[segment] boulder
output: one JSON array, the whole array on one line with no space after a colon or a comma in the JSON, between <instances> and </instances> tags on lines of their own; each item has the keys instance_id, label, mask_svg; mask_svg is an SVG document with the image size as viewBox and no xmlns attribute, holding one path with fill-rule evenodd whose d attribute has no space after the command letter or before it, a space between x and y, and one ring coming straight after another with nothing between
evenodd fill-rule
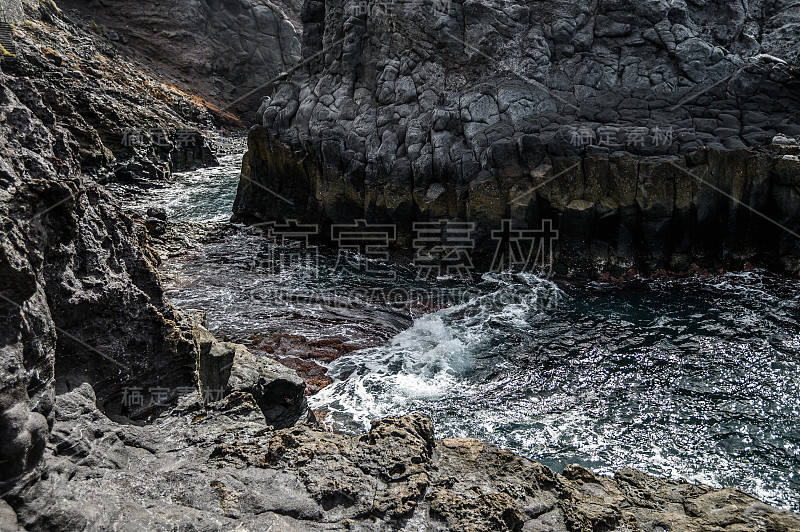
<instances>
[{"instance_id":1,"label":"boulder","mask_svg":"<svg viewBox=\"0 0 800 532\"><path fill-rule=\"evenodd\" d=\"M250 393L261 409L268 424L276 428L284 428L300 422L313 420L313 416L308 408L304 393L305 383L296 372L269 358L253 354L242 345L222 343L221 350L233 350L233 355L230 376L226 389L229 393L240 392Z\"/></svg>"},{"instance_id":2,"label":"boulder","mask_svg":"<svg viewBox=\"0 0 800 532\"><path fill-rule=\"evenodd\" d=\"M247 348L240 344L218 341L202 327L198 325L195 337L198 343L198 374L201 394L205 404L213 403L233 394L242 393L250 395L261 410L268 425L277 428L282 428L313 419L305 398L305 381L296 372L269 358L251 353Z\"/></svg>"}]
</instances>

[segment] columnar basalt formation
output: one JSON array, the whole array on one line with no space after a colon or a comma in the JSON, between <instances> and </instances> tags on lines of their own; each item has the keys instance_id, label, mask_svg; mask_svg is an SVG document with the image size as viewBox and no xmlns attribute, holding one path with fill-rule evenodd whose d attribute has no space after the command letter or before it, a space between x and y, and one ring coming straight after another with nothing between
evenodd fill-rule
<instances>
[{"instance_id":1,"label":"columnar basalt formation","mask_svg":"<svg viewBox=\"0 0 800 532\"><path fill-rule=\"evenodd\" d=\"M358 218L397 223L410 238L412 221L446 218L478 222L478 247L488 246L488 232L506 218L523 227L536 227L541 219L554 218L560 233L556 265L560 273L671 269L686 270L690 265L739 267L749 261L792 272L800 269L797 241L800 170L798 154L800 91L797 44L800 34L800 16L790 0L740 3L654 0L647 2L527 2L511 4L486 0L370 4L366 10L357 0L308 0L304 7L303 53L309 78L281 85L258 112L265 129L254 129L233 214L243 220L295 217L326 223L343 223Z\"/></svg>"}]
</instances>

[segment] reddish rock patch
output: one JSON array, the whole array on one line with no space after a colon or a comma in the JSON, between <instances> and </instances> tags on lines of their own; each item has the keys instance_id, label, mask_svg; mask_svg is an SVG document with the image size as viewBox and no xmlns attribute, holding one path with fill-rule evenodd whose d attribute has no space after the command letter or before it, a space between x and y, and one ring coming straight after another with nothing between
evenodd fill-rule
<instances>
[{"instance_id":1,"label":"reddish rock patch","mask_svg":"<svg viewBox=\"0 0 800 532\"><path fill-rule=\"evenodd\" d=\"M333 381L327 374L327 369L325 365L360 348L352 344L348 344L337 338L328 338L309 341L305 336L280 333L266 336L253 335L248 338L251 342L251 350L266 353L269 357L294 370L304 379L307 385L305 395L313 395Z\"/></svg>"}]
</instances>

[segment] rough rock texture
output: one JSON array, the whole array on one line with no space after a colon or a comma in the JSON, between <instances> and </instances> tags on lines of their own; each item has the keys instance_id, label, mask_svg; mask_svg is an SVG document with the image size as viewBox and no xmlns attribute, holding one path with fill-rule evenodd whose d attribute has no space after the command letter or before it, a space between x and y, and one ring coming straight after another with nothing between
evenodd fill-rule
<instances>
[{"instance_id":1,"label":"rough rock texture","mask_svg":"<svg viewBox=\"0 0 800 532\"><path fill-rule=\"evenodd\" d=\"M45 112L40 95L28 86L21 92L31 107L19 99L12 85L0 85L0 119L5 127L0 139L0 222L3 228L0 243L0 306L3 318L0 365L0 430L3 461L0 467L0 485L22 481L38 464L51 421L54 389L67 390L85 381L94 382L105 407L119 411L118 393L125 386L178 386L192 383L194 367L193 341L178 329L175 312L164 298L155 268L155 259L143 245L144 228L123 215L118 205L102 187L80 174L78 145L67 129L53 122L46 123L34 111Z\"/></svg>"},{"instance_id":2,"label":"rough rock texture","mask_svg":"<svg viewBox=\"0 0 800 532\"><path fill-rule=\"evenodd\" d=\"M188 84L221 107L228 108L249 123L264 94L272 89L272 80L298 63L300 56L300 40L293 26L298 25L299 6L295 0L275 3L268 0L169 0L156 3L113 0L98 2L90 0L64 0L61 5L78 8L87 19L95 20L116 47L135 54L138 61Z\"/></svg>"},{"instance_id":3,"label":"rough rock texture","mask_svg":"<svg viewBox=\"0 0 800 532\"><path fill-rule=\"evenodd\" d=\"M114 63L91 35L80 30L51 3L33 2L24 4L26 21L14 27L17 57L3 57L0 84L0 225L0 317L0 492L3 498L37 479L41 471L41 458L53 421L53 396L88 381L94 385L99 407L109 415L133 415L134 406L124 399L127 388L146 393L151 386L168 390L164 401L174 400L180 388L196 385L196 344L190 327L165 299L156 268L158 258L147 245L144 225L123 214L117 202L98 182L124 165L133 176L146 178L149 168L166 168L192 156L197 160L213 158L199 136L194 147L177 149L173 142L162 149L144 148L113 153L120 144L109 141L120 127L191 127L195 130L211 117L202 107L173 93L147 88L141 71L122 61ZM130 83L132 94L121 86Z\"/></svg>"},{"instance_id":4,"label":"rough rock texture","mask_svg":"<svg viewBox=\"0 0 800 532\"><path fill-rule=\"evenodd\" d=\"M199 345L197 366L201 393L207 403L217 399L217 394L245 393L250 395L262 411L268 425L277 428L283 428L294 425L298 420L308 420L310 414L305 397L305 382L296 372L269 358L252 353L241 344L216 341L210 333L199 325L195 335Z\"/></svg>"},{"instance_id":5,"label":"rough rock texture","mask_svg":"<svg viewBox=\"0 0 800 532\"><path fill-rule=\"evenodd\" d=\"M46 452L50 476L10 500L19 522L29 530L274 530L286 531L333 530L384 531L389 530L468 531L629 531L633 530L718 531L751 530L800 531L799 517L765 505L739 491L661 480L627 469L610 478L597 476L582 467L569 466L561 476L541 465L480 441L468 439L434 440L432 422L424 416L413 415L376 421L369 433L358 437L330 433L303 425L276 431L265 427L263 416L251 395L239 392L203 408L199 395L185 396L179 405L146 426L120 425L108 419L95 407L92 388L87 384L57 398L54 430Z\"/></svg>"},{"instance_id":6,"label":"rough rock texture","mask_svg":"<svg viewBox=\"0 0 800 532\"><path fill-rule=\"evenodd\" d=\"M55 121L46 122L37 114L47 112L39 94L27 90L22 101L12 80L0 86L0 120L5 125L0 140L0 308L0 498L18 507L20 493L33 485L33 490L47 490L46 478L58 478L58 460L44 452L49 440L53 456L68 456L93 470L127 462L138 476L140 455L148 455L149 442L136 440L138 432L131 419L151 418L188 393L197 394L198 353L219 343L212 337L198 333L202 328L191 314L178 312L166 301L156 267L157 258L147 244L145 226L123 214L116 200L103 187L81 173L79 146L70 131ZM238 345L221 344L234 353L230 380L219 381L227 391L248 390L259 426L289 426L308 417L302 378L270 360L262 362ZM71 517L67 508L54 516L43 509L25 515L23 524L38 529L80 530L85 519L92 523L88 530L103 526L99 516L108 515L100 501L96 513ZM68 393L60 396L63 425L54 425L55 393ZM0 507L0 529L12 526L6 506ZM116 454L117 447L135 446L137 455ZM158 434L158 442L170 447L171 436L167 430ZM86 447L96 438L109 447L95 448L94 454ZM69 498L82 502L84 494L69 487ZM39 491L34 504L49 505L49 499ZM76 422L81 415L101 425L82 425ZM238 391L222 402L227 405L245 393ZM114 435L105 437L102 422L113 428ZM135 390L141 400L131 401Z\"/></svg>"},{"instance_id":7,"label":"rough rock texture","mask_svg":"<svg viewBox=\"0 0 800 532\"><path fill-rule=\"evenodd\" d=\"M254 129L233 214L244 221L294 217L322 223L351 223L356 218L400 224L399 244L412 238L411 221L443 218L476 221L478 246L490 249L489 234L506 217L520 227L538 228L541 219L553 218L560 232L557 264L562 274L575 271L687 269L693 261L705 266L741 266L746 260L798 272L797 236L800 174L799 144L800 72L798 65L798 5L796 0L747 1L573 1L508 3L490 0L370 4L365 11L357 0L308 0L304 7L303 55L309 59L307 80L282 84L258 111L267 129ZM757 209L790 231L781 230L748 209Z\"/></svg>"},{"instance_id":8,"label":"rough rock texture","mask_svg":"<svg viewBox=\"0 0 800 532\"><path fill-rule=\"evenodd\" d=\"M44 17L18 30L20 56L10 63L4 59L0 98L0 322L0 529L5 530L362 530L596 530L663 529L667 523L688 530L799 530L799 520L736 491L668 482L625 471L612 481L573 466L562 477L537 464L476 440L434 440L431 422L422 416L383 419L361 438L327 432L299 422L309 419L302 379L236 345L217 341L202 328L202 313L177 312L165 299L142 221L124 214L116 201L95 178L106 176L120 158L108 144L110 129L129 119L131 127L197 125L205 116L199 107L164 88L114 93L141 74L129 64L99 59L97 40L76 26L50 3L38 2L26 12ZM127 153L127 171L136 178L169 161L176 152L174 141L168 149ZM148 212L148 223L164 222L161 211ZM218 386L224 397L207 400L206 393Z\"/></svg>"},{"instance_id":9,"label":"rough rock texture","mask_svg":"<svg viewBox=\"0 0 800 532\"><path fill-rule=\"evenodd\" d=\"M197 393L198 352L215 339L197 334L201 328L190 314L177 312L165 298L156 266L159 258L148 245L145 224L124 214L115 198L83 170L87 151L98 153L104 150L99 134L79 141L81 114L66 111L56 116L52 109L63 86L45 86L38 70L22 57L14 72L34 72L32 78L5 74L0 85L0 184L0 317L0 497L16 506L18 494L32 485L40 487L52 470L50 461L42 460L49 440L60 454L75 455L84 452L58 430L79 439L100 437L99 427L88 436L68 418L69 427L54 428L54 395L76 389L91 400L92 418L107 420L106 416L128 424L137 419L153 417L187 393ZM272 361L262 364L236 346L226 346L237 352L232 372L238 380L221 384L259 394L257 420L265 428L264 409L273 425L286 426L308 417L302 379ZM56 516L50 524L70 530L80 529L79 521L62 521ZM116 460L113 449L95 456L94 465ZM107 95L87 94L119 109L123 104ZM136 120L150 115L141 107L126 111ZM1 508L2 528L13 525L5 507ZM160 440L170 441L165 432Z\"/></svg>"},{"instance_id":10,"label":"rough rock texture","mask_svg":"<svg viewBox=\"0 0 800 532\"><path fill-rule=\"evenodd\" d=\"M216 163L206 131L215 129L215 120L229 120L184 89L165 83L163 78L127 59L108 42L65 14L51 2L25 2L26 20L15 25L13 34L18 57L2 61L3 84L13 89L22 101L34 110L45 125L57 123L69 131L77 145L77 152L82 172L99 180L117 179L127 181L146 179L162 180L174 170Z\"/></svg>"},{"instance_id":11,"label":"rough rock texture","mask_svg":"<svg viewBox=\"0 0 800 532\"><path fill-rule=\"evenodd\" d=\"M4 17L6 22L10 24L21 22L23 20L24 14L20 0L0 0L0 13Z\"/></svg>"}]
</instances>

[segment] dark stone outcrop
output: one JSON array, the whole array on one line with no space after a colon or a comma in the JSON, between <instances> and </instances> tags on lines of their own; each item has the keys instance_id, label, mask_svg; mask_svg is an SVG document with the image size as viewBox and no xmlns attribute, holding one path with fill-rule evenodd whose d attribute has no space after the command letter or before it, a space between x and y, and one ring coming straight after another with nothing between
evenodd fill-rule
<instances>
[{"instance_id":1,"label":"dark stone outcrop","mask_svg":"<svg viewBox=\"0 0 800 532\"><path fill-rule=\"evenodd\" d=\"M253 110L257 109L265 92L271 90L273 81L296 64L300 58L300 40L295 29L300 11L295 0L276 2L265 0L163 0L157 3L133 3L123 0L60 0L64 8L76 8L89 20L96 21L100 31L114 41L114 47L135 54L138 62L192 86L193 91L250 122Z\"/></svg>"},{"instance_id":2,"label":"dark stone outcrop","mask_svg":"<svg viewBox=\"0 0 800 532\"><path fill-rule=\"evenodd\" d=\"M159 258L149 244L144 220L124 214L117 201L100 183L114 173L119 179L126 170L137 179L165 177L173 167L214 159L199 129L213 122L208 110L175 91L149 86L153 81L136 65L113 56L113 51L49 2L25 3L27 21L16 26L17 57L3 59L3 76L0 82L0 226L0 317L0 497L18 509L20 493L43 482L58 466L46 449L49 444L54 455L84 459L101 468L120 458L112 448L92 456L87 446L103 432L100 426L78 426L79 417L86 414L94 422L123 423L108 442L136 439L136 424L151 419L189 392L197 394L198 354L218 344L236 354L221 387L226 405L245 392L256 407L259 425L289 426L308 417L302 378L271 361L262 364L239 345L220 343L210 336L190 313L179 312L166 300L157 269ZM183 127L199 133L194 146L182 147L171 138L162 146L127 146L120 144L120 128L160 127L169 132ZM75 391L74 400L90 402L61 417L62 426L54 426L55 395ZM75 521L40 523L34 526L76 530L90 515ZM1 507L2 528L12 527L6 505ZM164 213L153 209L146 220L164 223Z\"/></svg>"},{"instance_id":3,"label":"dark stone outcrop","mask_svg":"<svg viewBox=\"0 0 800 532\"><path fill-rule=\"evenodd\" d=\"M100 184L81 174L79 148L68 129L55 122L46 123L19 97L12 83L0 85L0 118L7 127L0 136L0 226L0 317L0 497L15 509L27 530L104 529L105 519L113 521L123 515L106 512L104 499L115 491L130 496L128 475L140 476L142 460L159 445L173 450L169 429L151 434L137 424L153 418L187 394L198 399L197 380L200 353L210 353L216 346L233 355L226 379L220 379L222 401L217 396L209 408L229 408L264 430L269 426L284 427L309 419L302 378L272 360L259 360L241 346L215 341L190 313L177 312L165 298L156 267L157 258L148 245L145 226L123 214L116 200ZM88 512L85 487L70 483L76 471L73 466L85 467L83 480L99 489L97 502ZM126 474L107 485L96 482L96 472L131 467ZM16 526L5 504L0 509L0 529ZM131 514L145 520L150 510L131 502ZM212 442L194 438L201 454ZM28 101L38 102L37 94L27 94ZM133 529L147 522L131 520ZM154 387L161 395L153 403ZM179 414L168 422L184 420ZM136 390L139 401L130 400Z\"/></svg>"},{"instance_id":4,"label":"dark stone outcrop","mask_svg":"<svg viewBox=\"0 0 800 532\"><path fill-rule=\"evenodd\" d=\"M28 84L17 85L7 79L0 87L0 119L5 127L0 139L0 181L4 185L0 200L0 223L3 227L0 245L0 306L3 318L0 340L0 430L3 461L0 467L0 490L25 483L30 475L35 476L52 421L54 391L66 391L84 382L94 383L104 410L120 413L119 399L123 387L182 386L193 382L194 362L192 339L177 326L177 316L164 297L155 268L155 258L144 244L145 228L123 214L113 198L100 185L80 174L79 146L67 129L53 120L46 122L36 114L47 112L40 95Z\"/></svg>"},{"instance_id":5,"label":"dark stone outcrop","mask_svg":"<svg viewBox=\"0 0 800 532\"><path fill-rule=\"evenodd\" d=\"M91 387L86 384L57 398L53 436L46 452L50 476L12 499L17 520L29 530L165 530L264 530L297 531L332 530L529 531L667 530L696 531L769 530L777 532L800 530L798 516L768 506L741 492L658 479L628 469L617 472L613 478L600 476L573 464L560 476L542 465L477 440L453 438L435 440L431 420L418 414L375 421L370 432L359 437L332 433L303 425L276 431L265 427L261 412L250 394L238 392L204 409L199 395L183 397L178 406L145 426L119 425L96 409Z\"/></svg>"},{"instance_id":6,"label":"dark stone outcrop","mask_svg":"<svg viewBox=\"0 0 800 532\"><path fill-rule=\"evenodd\" d=\"M269 358L251 353L247 348L240 344L229 342L216 341L210 333L201 326L195 326L195 337L199 345L197 366L201 392L207 404L215 399L235 393L245 393L250 395L262 411L267 424L275 428L284 428L311 419L305 396L305 381L285 366Z\"/></svg>"},{"instance_id":7,"label":"dark stone outcrop","mask_svg":"<svg viewBox=\"0 0 800 532\"><path fill-rule=\"evenodd\" d=\"M115 93L121 86L105 78L122 75L123 85L142 73L130 63L101 72L96 41L46 1L26 6L45 19L19 31L20 57L3 65L0 103L0 306L0 530L385 530L389 528L460 530L654 530L665 525L686 530L799 530L798 517L760 503L742 492L661 480L626 470L609 479L573 466L562 475L491 445L464 439L435 440L431 420L419 415L378 420L368 434L357 437L326 432L313 425L304 398L304 383L298 376L233 344L218 341L202 327L202 312L177 311L165 297L156 268L158 257L149 244L144 220L126 215L99 180L121 159L108 144L110 130L123 118L132 125L199 126L206 112L186 100L156 103L166 89L136 96ZM138 177L157 167L173 160L174 147L128 154L131 176ZM154 401L153 387L160 391L155 402L131 401L134 389ZM162 211L151 210L146 222L164 222Z\"/></svg>"},{"instance_id":8,"label":"dark stone outcrop","mask_svg":"<svg viewBox=\"0 0 800 532\"><path fill-rule=\"evenodd\" d=\"M208 133L215 130L215 121L226 119L220 113L177 85L172 85L163 78L132 61L105 39L92 31L90 26L69 16L51 2L31 2L25 1L26 19L15 24L13 35L17 51L16 58L4 58L2 83L14 91L45 125L57 123L70 133L82 173L102 182L114 179L123 181L162 180L170 176L172 171L216 163Z\"/></svg>"},{"instance_id":9,"label":"dark stone outcrop","mask_svg":"<svg viewBox=\"0 0 800 532\"><path fill-rule=\"evenodd\" d=\"M156 269L158 257L147 244L146 230L141 221L125 215L117 202L99 182L107 178L123 164L138 177L147 178L148 169L179 166L188 160L212 162L213 157L200 134L194 147L183 149L170 142L162 148L121 146L119 128L190 128L195 132L212 118L208 111L186 99L147 88L143 72L127 61L113 61L99 39L80 29L51 2L25 2L25 21L15 25L16 57L3 56L0 83L0 226L0 317L0 492L4 499L37 479L42 472L42 456L52 427L54 396L88 382L94 387L98 407L109 416L153 415L164 407L125 401L127 391L145 392L152 388L167 390L163 402L175 401L179 389L196 387L196 345L190 321L180 316L165 298ZM125 85L138 86L143 91L130 93Z\"/></svg>"},{"instance_id":10,"label":"dark stone outcrop","mask_svg":"<svg viewBox=\"0 0 800 532\"><path fill-rule=\"evenodd\" d=\"M304 10L303 56L308 58L307 78L281 85L258 112L265 129L254 129L233 215L244 221L294 217L310 223L352 223L354 218L400 224L399 244L409 241L412 222L445 218L477 222L477 247L491 252L489 231L508 218L520 227L536 228L543 219L554 219L559 232L556 267L561 274L688 268L693 262L705 267L740 267L749 261L781 270L800 272L796 233L800 232L798 212L800 79L797 51L799 21L791 0L747 3L654 0L650 2L532 2L511 5L488 1L400 2L364 6L357 0L307 0Z\"/></svg>"}]
</instances>

